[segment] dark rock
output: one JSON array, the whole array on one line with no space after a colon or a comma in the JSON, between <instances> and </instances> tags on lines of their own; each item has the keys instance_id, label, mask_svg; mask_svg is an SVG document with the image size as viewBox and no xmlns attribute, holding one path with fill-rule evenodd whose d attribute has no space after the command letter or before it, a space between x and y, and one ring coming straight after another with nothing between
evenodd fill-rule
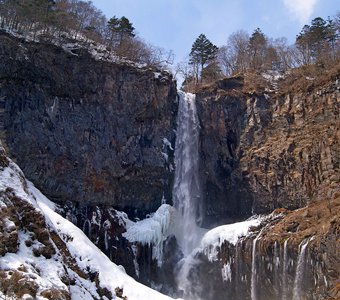
<instances>
[{"instance_id":1,"label":"dark rock","mask_svg":"<svg viewBox=\"0 0 340 300\"><path fill-rule=\"evenodd\" d=\"M248 94L239 90L228 90L228 79L223 90L217 88L203 89L197 93L197 110L201 125L200 142L201 174L206 210L205 223L209 224L230 222L245 218L253 213L268 213L279 207L294 209L304 206L312 201L334 198L339 186L339 156L337 155L339 131L336 126L338 115L336 99L340 97L339 92L333 82L323 83L323 86L315 87L308 94L304 92L281 93L264 92ZM240 85L242 81L235 79Z\"/></svg>"},{"instance_id":2,"label":"dark rock","mask_svg":"<svg viewBox=\"0 0 340 300\"><path fill-rule=\"evenodd\" d=\"M163 142L164 137L174 145L175 135L174 131L177 107L176 85L170 74L164 73L161 79L150 69L137 67L128 64L97 61L86 51L82 51L78 56L71 55L59 47L41 43L29 43L0 32L0 82L1 86L0 99L5 100L4 125L10 154L15 158L27 177L51 199L60 202L71 200L85 205L108 204L121 209L128 208L139 209L144 215L159 208L163 194L167 201L171 201L173 170L173 150Z\"/></svg>"}]
</instances>

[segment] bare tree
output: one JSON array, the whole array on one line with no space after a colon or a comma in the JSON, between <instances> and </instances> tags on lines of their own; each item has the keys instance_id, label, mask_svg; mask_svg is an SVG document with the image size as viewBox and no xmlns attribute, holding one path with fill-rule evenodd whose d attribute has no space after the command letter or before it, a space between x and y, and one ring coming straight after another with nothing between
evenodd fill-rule
<instances>
[{"instance_id":1,"label":"bare tree","mask_svg":"<svg viewBox=\"0 0 340 300\"><path fill-rule=\"evenodd\" d=\"M224 75L229 76L234 74L238 72L242 72L246 71L249 67L249 56L248 51L249 37L248 33L242 30L236 32L231 34L228 38L227 44L224 46L222 46L219 52L218 57Z\"/></svg>"}]
</instances>

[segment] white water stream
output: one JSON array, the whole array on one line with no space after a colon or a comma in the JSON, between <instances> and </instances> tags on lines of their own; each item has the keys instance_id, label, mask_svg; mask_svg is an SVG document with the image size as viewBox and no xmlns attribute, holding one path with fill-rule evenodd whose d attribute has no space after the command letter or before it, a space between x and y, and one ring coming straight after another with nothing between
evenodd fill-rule
<instances>
[{"instance_id":1,"label":"white water stream","mask_svg":"<svg viewBox=\"0 0 340 300\"><path fill-rule=\"evenodd\" d=\"M301 242L300 248L300 252L298 257L298 261L297 265L295 278L294 283L293 296L293 300L298 300L302 299L302 283L304 274L305 262L305 254L308 243L308 241L303 244Z\"/></svg>"},{"instance_id":2,"label":"white water stream","mask_svg":"<svg viewBox=\"0 0 340 300\"><path fill-rule=\"evenodd\" d=\"M282 288L282 300L287 300L287 282L288 264L288 254L287 250L288 240L287 238L284 242L283 262L283 271Z\"/></svg>"},{"instance_id":3,"label":"white water stream","mask_svg":"<svg viewBox=\"0 0 340 300\"><path fill-rule=\"evenodd\" d=\"M188 256L194 248L198 246L202 236L202 231L199 227L201 220L201 195L199 175L199 155L198 151L199 133L199 124L197 116L195 100L195 95L183 92L179 92L179 107L177 123L177 133L175 153L175 165L176 163L173 193L174 201L174 205L178 213L175 226L175 235L184 256Z\"/></svg>"},{"instance_id":4,"label":"white water stream","mask_svg":"<svg viewBox=\"0 0 340 300\"><path fill-rule=\"evenodd\" d=\"M251 300L257 300L257 295L256 286L257 279L256 260L256 245L259 238L261 234L261 232L260 232L253 241L252 252L252 260L251 279Z\"/></svg>"},{"instance_id":5,"label":"white water stream","mask_svg":"<svg viewBox=\"0 0 340 300\"><path fill-rule=\"evenodd\" d=\"M178 263L177 278L177 286L179 290L183 292L183 297L187 300L199 300L198 295L202 295L202 291L198 291L202 286L198 283L193 286L190 278L191 272L199 262L195 257L198 251L203 249L207 244L211 245L210 251L216 251L214 240L227 240L236 246L238 237L246 234L250 225L240 224L221 226L213 230L202 239L207 230L201 228L202 214L201 191L199 175L199 121L197 115L195 99L195 95L183 92L179 92L179 107L177 121L177 127L175 155L175 165L176 163L173 193L173 202L176 210L175 222L173 224L172 232L175 236L179 246L183 254L183 259ZM251 300L259 300L261 292L256 284L259 283L257 265L258 261L257 248L257 243L261 235L261 231L253 241L252 250L251 281L251 287L250 292ZM303 278L305 259L305 252L308 243L301 245L298 260L294 285L293 296L294 300L300 299ZM283 258L282 299L288 299L288 262L287 239L284 243ZM279 296L279 273L280 259L278 245L276 242L274 252L274 277L276 290L276 296ZM226 283L231 280L231 271L229 263L221 270L223 279ZM237 267L236 271L238 276L239 271ZM259 220L254 219L254 224ZM248 223L251 221L246 221L242 223ZM210 255L214 259L215 255ZM205 239L209 241L204 243Z\"/></svg>"},{"instance_id":6,"label":"white water stream","mask_svg":"<svg viewBox=\"0 0 340 300\"><path fill-rule=\"evenodd\" d=\"M177 133L175 153L175 165L176 163L173 193L173 200L177 213L174 229L175 235L184 257L180 263L177 278L178 288L183 291L186 299L192 298L189 291L190 286L189 273L192 268L196 263L193 250L198 247L205 231L205 230L199 227L202 219L201 197L201 193L199 175L199 154L198 150L199 136L199 123L196 110L195 95L179 91L179 108L177 122Z\"/></svg>"}]
</instances>

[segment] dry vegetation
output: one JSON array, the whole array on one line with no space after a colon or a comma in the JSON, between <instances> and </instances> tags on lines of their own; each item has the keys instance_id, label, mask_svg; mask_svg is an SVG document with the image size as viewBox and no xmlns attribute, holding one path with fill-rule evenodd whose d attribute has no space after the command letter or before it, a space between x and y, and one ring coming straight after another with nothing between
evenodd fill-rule
<instances>
[{"instance_id":1,"label":"dry vegetation","mask_svg":"<svg viewBox=\"0 0 340 300\"><path fill-rule=\"evenodd\" d=\"M301 67L290 70L282 81L279 82L279 93L284 94L298 92L311 92L315 88L322 86L328 83L333 81L340 80L340 62L339 62L327 68L319 65L300 66Z\"/></svg>"}]
</instances>

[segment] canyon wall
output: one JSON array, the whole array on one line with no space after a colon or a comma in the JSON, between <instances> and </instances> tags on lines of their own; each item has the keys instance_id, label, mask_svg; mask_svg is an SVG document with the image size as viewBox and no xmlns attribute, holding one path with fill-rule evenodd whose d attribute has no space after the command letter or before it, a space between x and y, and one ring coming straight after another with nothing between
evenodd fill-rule
<instances>
[{"instance_id":1,"label":"canyon wall","mask_svg":"<svg viewBox=\"0 0 340 300\"><path fill-rule=\"evenodd\" d=\"M197 93L198 112L201 123L201 170L202 182L206 200L206 219L208 223L219 220L223 223L229 218L234 220L256 213L268 213L279 207L295 209L317 200L333 199L339 188L339 114L340 84L339 80L333 79L304 91L281 92L279 88L275 88L267 81L267 88L259 91L247 92L244 77L223 80Z\"/></svg>"},{"instance_id":2,"label":"canyon wall","mask_svg":"<svg viewBox=\"0 0 340 300\"><path fill-rule=\"evenodd\" d=\"M174 171L174 151L178 103L176 85L169 73L111 58L107 50L98 48L95 53L75 44L58 46L42 42L31 42L0 32L0 132L8 151L23 170L26 176L51 199L63 205L62 213L80 227L114 262L124 265L127 272L136 278L176 296L176 271L173 267L182 257L173 236L165 241L165 260L161 269L153 257L151 245L133 245L124 238L126 227L118 210L126 211L131 219L144 217L158 208L162 202L172 203L172 190ZM301 244L308 242L306 257L309 275L304 280L307 299L321 299L326 295L337 298L336 279L339 275L338 260L334 253L338 253L339 219L339 117L340 82L336 77L303 89L283 90L277 82L266 81L261 89L250 89L246 77L239 77L219 81L198 91L196 96L197 110L200 126L200 176L205 214L202 225L209 227L241 220L258 213L269 213L278 208L295 209L309 205L307 209L290 212L283 210L280 219L269 227L254 229L252 236L241 240L235 246L225 243L218 251L218 260L211 263L204 253L197 255L201 261L192 280L192 288L198 296L211 295L211 299L230 297L237 299L250 299L252 293L258 293L258 299L274 299L285 293L281 275L288 269L285 284L294 285ZM251 281L254 250L257 259L255 267L265 282ZM283 265L284 244L287 240L287 258L291 264L286 270ZM286 295L291 298L293 292L290 288ZM254 239L261 236L254 248ZM314 80L303 78L306 82Z\"/></svg>"},{"instance_id":3,"label":"canyon wall","mask_svg":"<svg viewBox=\"0 0 340 300\"><path fill-rule=\"evenodd\" d=\"M192 287L191 292L191 299L247 299L251 300L284 299L325 299L334 300L340 298L339 278L340 274L339 259L339 225L340 199L338 195L329 206L326 201L316 202L304 208L293 211L282 209L277 210L270 216L262 221L260 225L252 227L249 234L238 239L236 243L226 240L220 240L219 245L211 245L197 252L188 277ZM232 234L224 234L230 238Z\"/></svg>"},{"instance_id":4,"label":"canyon wall","mask_svg":"<svg viewBox=\"0 0 340 300\"><path fill-rule=\"evenodd\" d=\"M135 216L143 216L147 213L156 210L164 199L171 201L171 193L174 167L173 160L174 131L177 112L177 95L175 83L169 73L122 61L113 62L108 59L98 59L86 49L76 45L64 44L60 47L46 43L28 42L1 32L0 37L0 94L2 127L5 131L5 140L11 155L17 162L31 181L53 200L62 203L69 201L85 206L101 204L110 205L130 213ZM102 48L100 55L109 57L110 53Z\"/></svg>"}]
</instances>

